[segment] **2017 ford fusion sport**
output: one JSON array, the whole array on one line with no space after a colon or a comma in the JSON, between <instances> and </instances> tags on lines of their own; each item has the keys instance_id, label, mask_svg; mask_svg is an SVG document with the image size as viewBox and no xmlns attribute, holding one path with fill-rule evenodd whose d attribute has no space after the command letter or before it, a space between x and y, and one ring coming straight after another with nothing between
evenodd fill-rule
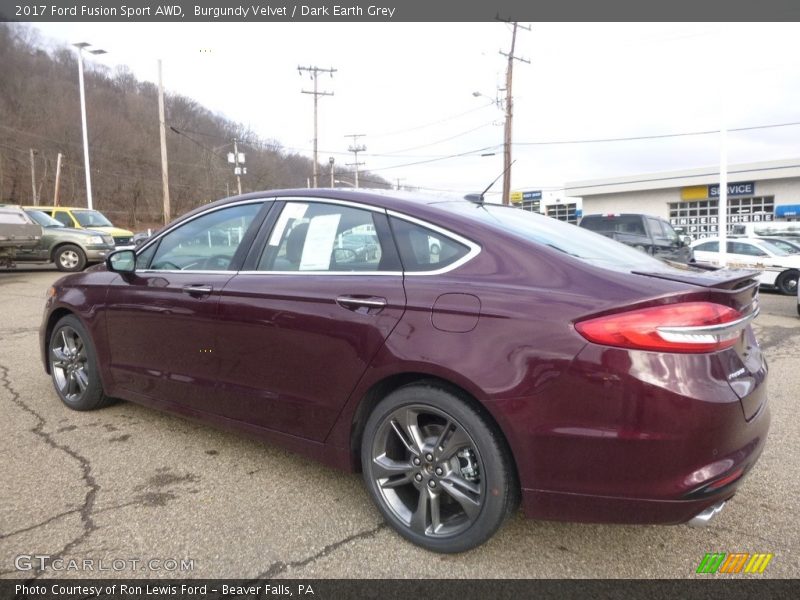
<instances>
[{"instance_id":1,"label":"2017 ford fusion sport","mask_svg":"<svg viewBox=\"0 0 800 600\"><path fill-rule=\"evenodd\" d=\"M104 264L60 279L49 292L41 333L43 360L61 400L72 409L90 411L117 397L239 430L346 470L362 472L368 492L388 523L410 541L437 552L463 552L489 539L519 504L530 518L631 523L705 523L729 500L764 448L769 422L766 389L767 367L750 325L758 310L758 282L750 272L680 270L592 232L536 214L478 201L422 198L396 193L330 190L287 190L243 195L206 205L180 218L136 249L117 250Z\"/></svg>"}]
</instances>

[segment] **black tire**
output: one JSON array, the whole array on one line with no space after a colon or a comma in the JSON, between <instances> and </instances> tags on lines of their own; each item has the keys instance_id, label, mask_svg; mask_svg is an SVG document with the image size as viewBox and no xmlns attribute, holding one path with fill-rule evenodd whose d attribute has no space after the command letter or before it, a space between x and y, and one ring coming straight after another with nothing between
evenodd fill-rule
<instances>
[{"instance_id":1,"label":"black tire","mask_svg":"<svg viewBox=\"0 0 800 600\"><path fill-rule=\"evenodd\" d=\"M800 271L792 269L785 271L779 275L776 281L776 286L781 293L787 295L797 295L798 276L800 276Z\"/></svg>"},{"instance_id":2,"label":"black tire","mask_svg":"<svg viewBox=\"0 0 800 600\"><path fill-rule=\"evenodd\" d=\"M66 315L57 322L48 341L48 359L52 381L59 397L65 405L74 410L85 411L97 409L109 404L112 400L105 395L98 372L96 352L90 335L75 315Z\"/></svg>"},{"instance_id":3,"label":"black tire","mask_svg":"<svg viewBox=\"0 0 800 600\"><path fill-rule=\"evenodd\" d=\"M515 471L501 434L465 399L434 385L416 383L399 388L378 403L367 420L361 446L362 469L366 487L386 521L405 538L433 552L454 553L469 550L488 540L516 508L519 494Z\"/></svg>"},{"instance_id":4,"label":"black tire","mask_svg":"<svg viewBox=\"0 0 800 600\"><path fill-rule=\"evenodd\" d=\"M71 244L65 244L58 248L54 256L54 261L58 270L64 272L76 272L81 271L85 268L87 261L85 252L78 246Z\"/></svg>"}]
</instances>

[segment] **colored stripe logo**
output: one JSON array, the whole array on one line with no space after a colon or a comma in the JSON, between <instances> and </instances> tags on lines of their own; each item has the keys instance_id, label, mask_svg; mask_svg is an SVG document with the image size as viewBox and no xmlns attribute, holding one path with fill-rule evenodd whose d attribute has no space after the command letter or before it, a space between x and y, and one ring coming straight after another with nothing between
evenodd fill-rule
<instances>
[{"instance_id":1,"label":"colored stripe logo","mask_svg":"<svg viewBox=\"0 0 800 600\"><path fill-rule=\"evenodd\" d=\"M696 572L705 574L724 573L728 574L733 573L763 573L774 555L771 553L706 553L699 565Z\"/></svg>"}]
</instances>

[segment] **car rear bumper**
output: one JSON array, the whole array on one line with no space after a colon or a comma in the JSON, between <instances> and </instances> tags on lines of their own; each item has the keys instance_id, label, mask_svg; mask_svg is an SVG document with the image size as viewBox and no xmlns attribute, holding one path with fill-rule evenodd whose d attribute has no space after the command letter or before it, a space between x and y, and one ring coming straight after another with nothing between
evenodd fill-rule
<instances>
[{"instance_id":1,"label":"car rear bumper","mask_svg":"<svg viewBox=\"0 0 800 600\"><path fill-rule=\"evenodd\" d=\"M682 355L648 352L631 353L589 345L559 381L540 396L486 402L506 434L516 459L523 495L523 509L530 518L591 522L672 524L687 522L706 509L733 496L744 475L756 464L766 442L770 419L766 390L766 365L761 366L747 395L740 398L732 388L724 361L704 355Z\"/></svg>"}]
</instances>

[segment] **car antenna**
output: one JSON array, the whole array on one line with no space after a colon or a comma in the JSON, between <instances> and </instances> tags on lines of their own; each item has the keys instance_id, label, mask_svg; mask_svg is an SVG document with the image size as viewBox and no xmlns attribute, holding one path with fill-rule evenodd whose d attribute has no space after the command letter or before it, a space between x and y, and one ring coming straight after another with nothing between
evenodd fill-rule
<instances>
[{"instance_id":1,"label":"car antenna","mask_svg":"<svg viewBox=\"0 0 800 600\"><path fill-rule=\"evenodd\" d=\"M508 166L496 179L492 181L486 189L480 194L469 194L465 195L465 199L480 205L483 205L485 202L484 196L501 177L509 170L516 160L515 158Z\"/></svg>"}]
</instances>

